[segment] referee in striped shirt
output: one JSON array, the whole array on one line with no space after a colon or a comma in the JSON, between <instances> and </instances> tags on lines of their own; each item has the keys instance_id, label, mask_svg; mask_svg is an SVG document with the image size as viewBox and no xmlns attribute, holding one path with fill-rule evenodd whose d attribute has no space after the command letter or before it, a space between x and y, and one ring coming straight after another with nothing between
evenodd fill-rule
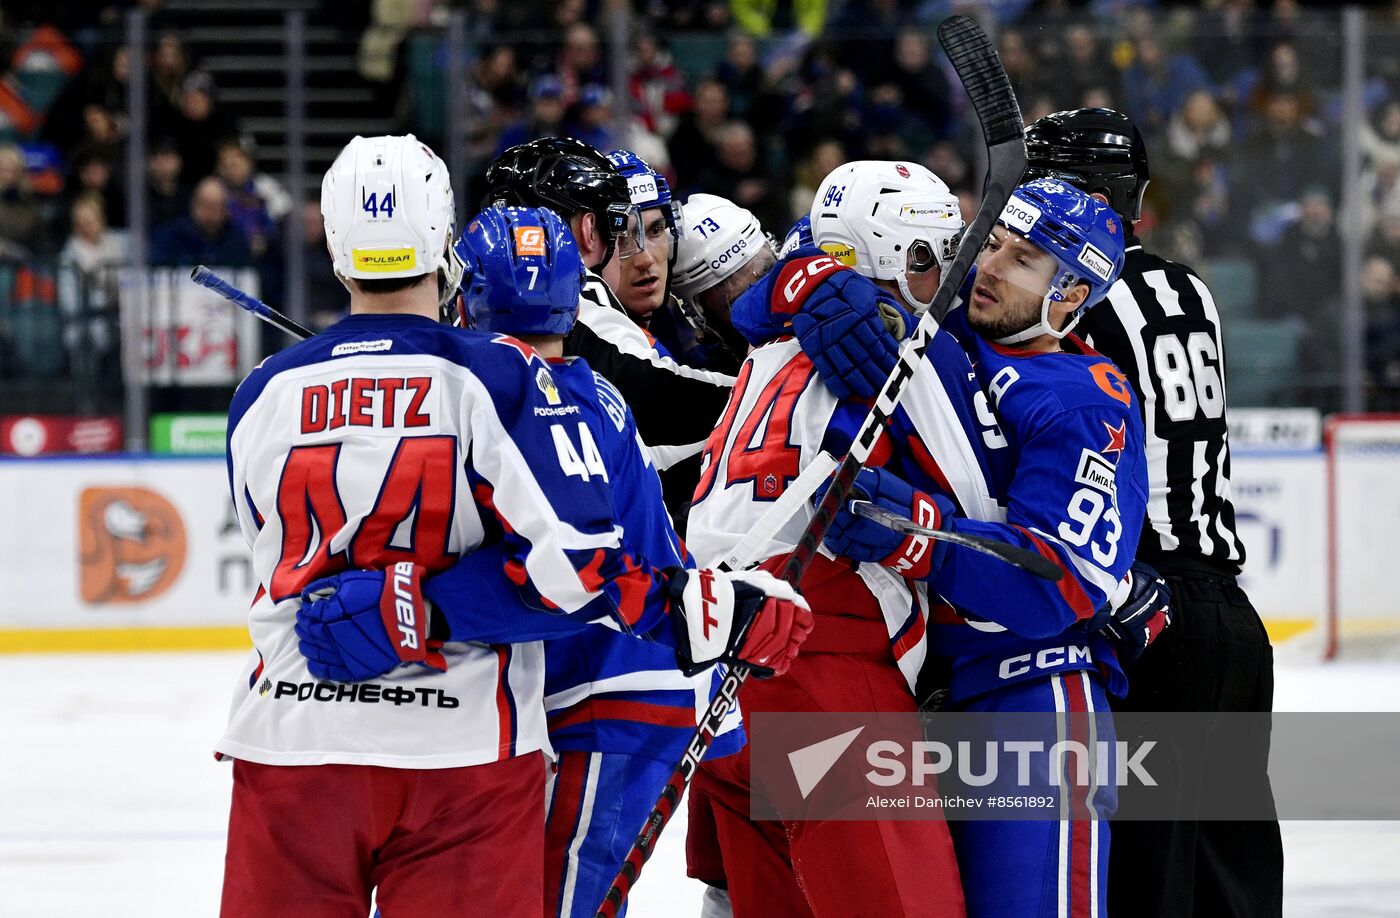
<instances>
[{"instance_id":1,"label":"referee in striped shirt","mask_svg":"<svg viewBox=\"0 0 1400 918\"><path fill-rule=\"evenodd\" d=\"M1078 332L1128 374L1144 413L1151 499L1137 556L1164 575L1172 590L1173 624L1135 663L1126 666L1130 694L1114 708L1121 711L1268 712L1273 706L1273 651L1259 616L1235 580L1245 558L1230 497L1230 467L1220 318L1211 294L1193 270L1147 252L1132 232L1148 180L1147 154L1141 135L1128 117L1107 109L1082 109L1046 115L1026 129L1029 164L1026 179L1052 176L1085 190L1116 209L1127 229L1127 265L1102 306L1085 314ZM1125 822L1114 824L1110 863L1109 914L1139 916L1280 916L1282 909L1282 846L1277 821ZM1250 768L1260 807L1272 812L1266 750Z\"/></svg>"}]
</instances>

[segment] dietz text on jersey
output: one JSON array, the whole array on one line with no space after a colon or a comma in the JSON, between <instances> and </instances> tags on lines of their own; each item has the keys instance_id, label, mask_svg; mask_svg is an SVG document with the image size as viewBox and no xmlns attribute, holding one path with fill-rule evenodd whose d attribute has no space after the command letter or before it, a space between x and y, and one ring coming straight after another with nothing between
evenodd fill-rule
<instances>
[{"instance_id":1,"label":"dietz text on jersey","mask_svg":"<svg viewBox=\"0 0 1400 918\"><path fill-rule=\"evenodd\" d=\"M434 384L431 377L351 377L324 384L307 385L302 389L300 430L302 434L312 434L345 427L400 428L419 428L432 426L431 412L424 404Z\"/></svg>"}]
</instances>

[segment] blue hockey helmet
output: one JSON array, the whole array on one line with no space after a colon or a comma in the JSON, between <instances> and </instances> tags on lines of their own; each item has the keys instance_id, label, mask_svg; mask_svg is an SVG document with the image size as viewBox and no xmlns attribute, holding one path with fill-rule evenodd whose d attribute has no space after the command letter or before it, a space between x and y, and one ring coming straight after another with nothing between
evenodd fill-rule
<instances>
[{"instance_id":1,"label":"blue hockey helmet","mask_svg":"<svg viewBox=\"0 0 1400 918\"><path fill-rule=\"evenodd\" d=\"M809 247L815 245L811 224L810 213L804 213L788 230L778 250L778 258L785 258L799 248Z\"/></svg>"},{"instance_id":2,"label":"blue hockey helmet","mask_svg":"<svg viewBox=\"0 0 1400 918\"><path fill-rule=\"evenodd\" d=\"M575 322L585 271L579 251L566 223L547 208L489 207L472 219L454 247L466 266L460 288L470 328L513 335L560 335L568 333Z\"/></svg>"},{"instance_id":3,"label":"blue hockey helmet","mask_svg":"<svg viewBox=\"0 0 1400 918\"><path fill-rule=\"evenodd\" d=\"M665 221L674 241L684 235L684 225L681 203L673 197L671 189L666 179L636 154L627 150L618 149L607 154L608 158L627 182L631 205L639 212L659 208L663 210ZM620 240L619 255L624 257L632 253L624 250L628 240ZM670 252L676 252L673 244Z\"/></svg>"},{"instance_id":4,"label":"blue hockey helmet","mask_svg":"<svg viewBox=\"0 0 1400 918\"><path fill-rule=\"evenodd\" d=\"M1020 343L1046 333L1060 339L1069 332L1087 310L1103 298L1120 275L1125 263L1124 231L1120 219L1113 209L1067 183L1052 178L1042 178L1017 186L998 219L999 224L1024 237L1057 260L1058 268L1043 298L1040 324L998 341L1004 344ZM1048 315L1051 303L1063 301L1067 293L1080 283L1088 284L1089 294L1061 330L1050 327Z\"/></svg>"}]
</instances>

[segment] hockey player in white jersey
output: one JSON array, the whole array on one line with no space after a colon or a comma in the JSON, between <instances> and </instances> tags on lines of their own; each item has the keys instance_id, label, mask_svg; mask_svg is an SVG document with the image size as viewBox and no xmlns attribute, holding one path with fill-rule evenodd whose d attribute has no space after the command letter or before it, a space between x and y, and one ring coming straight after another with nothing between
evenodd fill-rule
<instances>
[{"instance_id":1,"label":"hockey player in white jersey","mask_svg":"<svg viewBox=\"0 0 1400 918\"><path fill-rule=\"evenodd\" d=\"M230 410L228 454L231 492L261 587L250 616L253 655L237 683L230 722L216 752L236 761L223 904L224 916L309 915L364 916L372 888L389 914L439 914L446 903L466 903L494 915L538 915L542 906L543 750L549 750L543 706L543 651L538 643L499 645L440 642L420 593L423 573L442 570L493 532L504 547L508 574L535 607L586 616L603 607L617 627L646 631L675 622L677 643L698 663L743 653L742 607L727 594L717 602L695 599L698 618L684 616L684 576L658 570L622 548L606 480L564 459L582 452L578 431L560 420L566 405L545 361L528 347L504 336L457 330L437 322L441 305L455 292L460 265L451 249L453 203L445 166L427 147L410 137L355 138L341 153L322 183L322 210L335 269L351 293L351 315L325 332L269 358L240 385ZM403 665L375 681L349 684L314 679L297 647L294 620L303 591L312 581L350 567L388 569L376 624ZM618 596L668 596L668 601L619 608ZM761 617L772 603L762 598L748 609ZM369 622L347 619L340 627L365 630ZM519 237L518 247L534 249L540 240Z\"/></svg>"},{"instance_id":2,"label":"hockey player in white jersey","mask_svg":"<svg viewBox=\"0 0 1400 918\"><path fill-rule=\"evenodd\" d=\"M894 359L878 339L887 338L867 295L879 283L881 308L904 322L931 299L962 228L956 200L937 178L916 163L848 163L849 180L837 184L846 198L844 234L829 233L826 250L800 247L734 303L734 323L756 347L742 368L720 424L706 446L702 476L693 504L688 544L701 564L726 556L787 487L823 451L842 456L867 408L837 397L849 387L841 378L821 375L812 359L841 338L850 349L869 345L868 364ZM951 839L942 822L800 822L772 824L749 821L747 756L703 764L693 786L692 822L718 835L723 876L708 877L695 861L710 845L691 833L692 873L727 885L735 916L794 914L963 915L963 901ZM914 685L926 652L927 592L872 564L858 570L821 552L801 584L813 607L815 626L802 656L784 678L744 685L739 702L745 711L916 711ZM977 435L975 394L961 347L949 339L946 351L960 363L942 370L925 360L874 460L922 464L978 512L989 513L982 466L968 438ZM769 570L779 567L811 516L804 509L759 553ZM793 334L799 329L818 346L810 357Z\"/></svg>"}]
</instances>

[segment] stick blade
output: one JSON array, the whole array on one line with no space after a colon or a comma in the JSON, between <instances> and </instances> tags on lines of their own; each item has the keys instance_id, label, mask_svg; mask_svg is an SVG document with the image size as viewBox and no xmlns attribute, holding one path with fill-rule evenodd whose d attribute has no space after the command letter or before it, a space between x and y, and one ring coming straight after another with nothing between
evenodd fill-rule
<instances>
[{"instance_id":1,"label":"stick blade","mask_svg":"<svg viewBox=\"0 0 1400 918\"><path fill-rule=\"evenodd\" d=\"M943 21L937 29L939 40L968 94L981 123L986 144L990 147L1011 140L1020 138L1023 133L1022 117L1014 93L991 40L974 20L964 15L954 15Z\"/></svg>"}]
</instances>

